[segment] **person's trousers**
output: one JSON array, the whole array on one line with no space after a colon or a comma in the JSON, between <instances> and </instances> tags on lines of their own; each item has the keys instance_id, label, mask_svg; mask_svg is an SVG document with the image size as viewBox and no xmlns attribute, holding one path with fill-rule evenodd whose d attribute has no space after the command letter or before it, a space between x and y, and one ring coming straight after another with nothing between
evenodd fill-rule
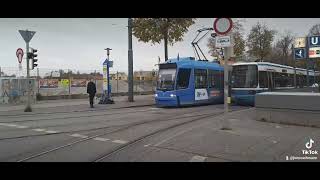
<instances>
[{"instance_id":1,"label":"person's trousers","mask_svg":"<svg viewBox=\"0 0 320 180\"><path fill-rule=\"evenodd\" d=\"M95 96L95 94L89 94L89 99L90 105L93 105L93 101Z\"/></svg>"}]
</instances>

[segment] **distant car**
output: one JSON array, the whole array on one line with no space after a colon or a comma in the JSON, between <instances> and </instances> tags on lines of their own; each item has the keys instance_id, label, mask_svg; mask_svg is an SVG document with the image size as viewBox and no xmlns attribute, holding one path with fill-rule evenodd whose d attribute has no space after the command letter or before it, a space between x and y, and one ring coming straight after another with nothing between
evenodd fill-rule
<instances>
[{"instance_id":1,"label":"distant car","mask_svg":"<svg viewBox=\"0 0 320 180\"><path fill-rule=\"evenodd\" d=\"M312 87L319 87L319 85L320 84L316 83L311 86Z\"/></svg>"}]
</instances>

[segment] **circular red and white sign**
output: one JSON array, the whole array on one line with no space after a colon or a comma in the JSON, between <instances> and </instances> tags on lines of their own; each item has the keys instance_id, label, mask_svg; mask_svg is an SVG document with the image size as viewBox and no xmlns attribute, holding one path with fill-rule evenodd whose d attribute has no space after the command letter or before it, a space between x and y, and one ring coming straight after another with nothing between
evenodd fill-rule
<instances>
[{"instance_id":1,"label":"circular red and white sign","mask_svg":"<svg viewBox=\"0 0 320 180\"><path fill-rule=\"evenodd\" d=\"M230 19L232 18L216 18L214 22L213 27L216 33L220 35L224 35L231 31L233 24L232 20Z\"/></svg>"},{"instance_id":2,"label":"circular red and white sign","mask_svg":"<svg viewBox=\"0 0 320 180\"><path fill-rule=\"evenodd\" d=\"M22 61L22 60L24 53L22 49L20 48L18 48L16 52L16 55L18 59L18 62L21 63Z\"/></svg>"}]
</instances>

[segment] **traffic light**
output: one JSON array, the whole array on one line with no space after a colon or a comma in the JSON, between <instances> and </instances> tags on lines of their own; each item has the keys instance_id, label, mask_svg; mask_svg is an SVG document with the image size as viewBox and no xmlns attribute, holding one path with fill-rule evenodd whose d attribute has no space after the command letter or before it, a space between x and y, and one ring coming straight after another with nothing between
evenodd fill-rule
<instances>
[{"instance_id":1,"label":"traffic light","mask_svg":"<svg viewBox=\"0 0 320 180\"><path fill-rule=\"evenodd\" d=\"M36 51L37 53L37 50L32 48L31 47L31 52L29 52L27 56L28 56L28 58L32 60L32 65L31 69L33 69L39 65L35 63L39 60L34 58L38 57L37 56Z\"/></svg>"}]
</instances>

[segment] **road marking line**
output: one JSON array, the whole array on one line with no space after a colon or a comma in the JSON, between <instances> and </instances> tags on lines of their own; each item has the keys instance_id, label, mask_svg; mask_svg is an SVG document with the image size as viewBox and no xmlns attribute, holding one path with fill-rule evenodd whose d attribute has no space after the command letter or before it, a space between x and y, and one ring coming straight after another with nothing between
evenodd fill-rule
<instances>
[{"instance_id":1,"label":"road marking line","mask_svg":"<svg viewBox=\"0 0 320 180\"><path fill-rule=\"evenodd\" d=\"M149 108L152 110L158 110L162 108L160 108Z\"/></svg>"},{"instance_id":2,"label":"road marking line","mask_svg":"<svg viewBox=\"0 0 320 180\"><path fill-rule=\"evenodd\" d=\"M196 155L197 156L193 156L190 160L189 162L201 162L205 161L205 160L207 157L200 156Z\"/></svg>"},{"instance_id":3,"label":"road marking line","mask_svg":"<svg viewBox=\"0 0 320 180\"><path fill-rule=\"evenodd\" d=\"M29 128L26 126L17 126L17 128Z\"/></svg>"},{"instance_id":4,"label":"road marking line","mask_svg":"<svg viewBox=\"0 0 320 180\"><path fill-rule=\"evenodd\" d=\"M11 124L7 124L7 126L12 127L17 127L19 125Z\"/></svg>"},{"instance_id":5,"label":"road marking line","mask_svg":"<svg viewBox=\"0 0 320 180\"><path fill-rule=\"evenodd\" d=\"M144 147L147 147L151 145L152 144L146 144L148 145L144 145Z\"/></svg>"},{"instance_id":6,"label":"road marking line","mask_svg":"<svg viewBox=\"0 0 320 180\"><path fill-rule=\"evenodd\" d=\"M112 142L120 144L124 144L128 142L127 141L119 140L116 140L112 141Z\"/></svg>"},{"instance_id":7,"label":"road marking line","mask_svg":"<svg viewBox=\"0 0 320 180\"><path fill-rule=\"evenodd\" d=\"M78 134L73 134L69 136L75 137L85 138L89 137L84 135Z\"/></svg>"},{"instance_id":8,"label":"road marking line","mask_svg":"<svg viewBox=\"0 0 320 180\"><path fill-rule=\"evenodd\" d=\"M40 132L45 131L45 129L31 129L34 131Z\"/></svg>"},{"instance_id":9,"label":"road marking line","mask_svg":"<svg viewBox=\"0 0 320 180\"><path fill-rule=\"evenodd\" d=\"M4 126L8 126L10 124L4 123L0 123L0 125Z\"/></svg>"},{"instance_id":10,"label":"road marking line","mask_svg":"<svg viewBox=\"0 0 320 180\"><path fill-rule=\"evenodd\" d=\"M104 142L109 140L111 139L101 138L97 137L92 139L99 141L104 141Z\"/></svg>"},{"instance_id":11,"label":"road marking line","mask_svg":"<svg viewBox=\"0 0 320 180\"><path fill-rule=\"evenodd\" d=\"M59 131L54 131L48 130L50 131L44 131L47 133L57 133Z\"/></svg>"}]
</instances>

